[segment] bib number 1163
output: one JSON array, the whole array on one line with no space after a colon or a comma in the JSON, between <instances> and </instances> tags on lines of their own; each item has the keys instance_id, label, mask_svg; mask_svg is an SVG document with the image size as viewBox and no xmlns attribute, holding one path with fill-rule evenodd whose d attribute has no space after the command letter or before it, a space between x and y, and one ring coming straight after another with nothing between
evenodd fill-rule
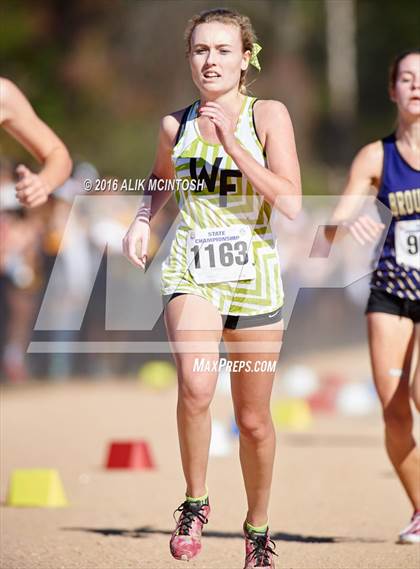
<instances>
[{"instance_id":1,"label":"bib number 1163","mask_svg":"<svg viewBox=\"0 0 420 569\"><path fill-rule=\"evenodd\" d=\"M209 244L201 249L198 245L194 245L192 249L194 256L194 262L196 270L201 268L200 251L202 256L207 253L209 258L209 266L214 269L217 265L216 260L216 254L219 257L218 262L221 266L228 267L232 266L235 262L238 265L245 265L248 260L247 248L248 244L244 241L238 241L233 244L229 242L223 242L219 244Z\"/></svg>"},{"instance_id":2,"label":"bib number 1163","mask_svg":"<svg viewBox=\"0 0 420 569\"><path fill-rule=\"evenodd\" d=\"M234 227L197 229L189 233L187 245L187 255L189 270L197 283L210 283L242 280L255 278L255 268L253 262L253 255L251 239L252 237L250 228L244 225L232 226Z\"/></svg>"}]
</instances>

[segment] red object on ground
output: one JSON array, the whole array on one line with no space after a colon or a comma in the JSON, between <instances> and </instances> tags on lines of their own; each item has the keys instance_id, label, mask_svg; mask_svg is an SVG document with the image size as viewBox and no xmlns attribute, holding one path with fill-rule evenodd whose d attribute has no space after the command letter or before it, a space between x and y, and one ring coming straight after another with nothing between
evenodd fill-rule
<instances>
[{"instance_id":1,"label":"red object on ground","mask_svg":"<svg viewBox=\"0 0 420 569\"><path fill-rule=\"evenodd\" d=\"M312 411L315 412L333 413L335 410L336 393L329 391L319 391L308 398L307 401Z\"/></svg>"},{"instance_id":2,"label":"red object on ground","mask_svg":"<svg viewBox=\"0 0 420 569\"><path fill-rule=\"evenodd\" d=\"M149 445L146 441L115 441L110 444L107 461L106 468L111 469L115 468L136 469L153 469L155 466L151 453Z\"/></svg>"},{"instance_id":3,"label":"red object on ground","mask_svg":"<svg viewBox=\"0 0 420 569\"><path fill-rule=\"evenodd\" d=\"M336 402L340 389L346 382L344 378L339 375L331 374L321 378L321 388L307 399L310 407L313 412L334 413L336 409Z\"/></svg>"}]
</instances>

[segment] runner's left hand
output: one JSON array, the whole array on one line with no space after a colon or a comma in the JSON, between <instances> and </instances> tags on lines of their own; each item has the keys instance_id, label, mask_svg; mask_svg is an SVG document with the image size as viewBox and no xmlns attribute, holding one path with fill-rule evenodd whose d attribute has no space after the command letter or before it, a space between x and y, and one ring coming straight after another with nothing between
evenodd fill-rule
<instances>
[{"instance_id":1,"label":"runner's left hand","mask_svg":"<svg viewBox=\"0 0 420 569\"><path fill-rule=\"evenodd\" d=\"M50 190L49 186L40 175L34 173L25 166L21 164L16 169L16 171L19 176L19 181L16 185L16 196L19 202L24 206L29 208L33 208L43 204L47 201Z\"/></svg>"}]
</instances>

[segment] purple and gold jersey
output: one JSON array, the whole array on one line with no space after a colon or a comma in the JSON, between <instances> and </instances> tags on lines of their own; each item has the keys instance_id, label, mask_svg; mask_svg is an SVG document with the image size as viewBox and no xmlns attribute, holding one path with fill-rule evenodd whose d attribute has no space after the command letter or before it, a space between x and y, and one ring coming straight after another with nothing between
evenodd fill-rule
<instances>
[{"instance_id":1,"label":"purple and gold jersey","mask_svg":"<svg viewBox=\"0 0 420 569\"><path fill-rule=\"evenodd\" d=\"M377 197L392 213L391 223L377 267L372 276L371 288L382 290L402 298L412 300L420 300L420 171L413 168L406 162L399 152L396 144L395 133L383 139L384 156L382 180Z\"/></svg>"}]
</instances>

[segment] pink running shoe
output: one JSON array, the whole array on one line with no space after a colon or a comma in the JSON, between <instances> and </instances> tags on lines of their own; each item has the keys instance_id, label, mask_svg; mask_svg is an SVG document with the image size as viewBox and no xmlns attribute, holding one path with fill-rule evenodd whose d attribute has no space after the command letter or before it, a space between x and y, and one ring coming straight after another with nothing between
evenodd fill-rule
<instances>
[{"instance_id":1,"label":"pink running shoe","mask_svg":"<svg viewBox=\"0 0 420 569\"><path fill-rule=\"evenodd\" d=\"M203 526L208 523L208 516L210 512L210 508L208 499L204 502L195 502L185 501L174 511L174 517L177 524L170 541L170 550L172 555L175 559L188 561L198 555L201 550L201 537ZM177 521L175 515L177 511L181 512Z\"/></svg>"},{"instance_id":2,"label":"pink running shoe","mask_svg":"<svg viewBox=\"0 0 420 569\"><path fill-rule=\"evenodd\" d=\"M398 543L403 544L420 543L420 511L415 511L412 517L409 525L399 534L399 538Z\"/></svg>"},{"instance_id":3,"label":"pink running shoe","mask_svg":"<svg viewBox=\"0 0 420 569\"><path fill-rule=\"evenodd\" d=\"M265 533L250 532L244 523L245 544L246 552L245 565L244 569L264 568L265 569L275 569L275 566L273 556L277 555L274 550L275 546L274 542L271 540L268 528Z\"/></svg>"}]
</instances>

